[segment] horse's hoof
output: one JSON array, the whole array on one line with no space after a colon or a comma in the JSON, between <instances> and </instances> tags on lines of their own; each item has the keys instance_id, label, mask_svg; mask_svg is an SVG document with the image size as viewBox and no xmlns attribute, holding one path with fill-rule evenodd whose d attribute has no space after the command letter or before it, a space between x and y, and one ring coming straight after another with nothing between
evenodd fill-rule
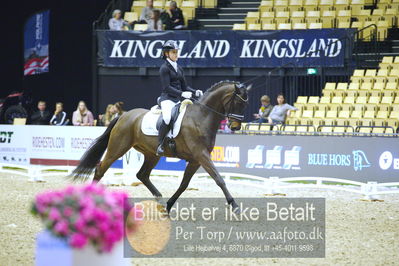
<instances>
[{"instance_id":1,"label":"horse's hoof","mask_svg":"<svg viewBox=\"0 0 399 266\"><path fill-rule=\"evenodd\" d=\"M157 202L158 203L164 206L166 206L166 204L165 200L162 196L159 196L155 197L155 199Z\"/></svg>"},{"instance_id":2,"label":"horse's hoof","mask_svg":"<svg viewBox=\"0 0 399 266\"><path fill-rule=\"evenodd\" d=\"M157 204L157 210L162 213L165 213L166 211L166 210L165 206L161 204Z\"/></svg>"},{"instance_id":3,"label":"horse's hoof","mask_svg":"<svg viewBox=\"0 0 399 266\"><path fill-rule=\"evenodd\" d=\"M158 202L162 201L163 197L162 199L162 196L155 196L155 200Z\"/></svg>"}]
</instances>

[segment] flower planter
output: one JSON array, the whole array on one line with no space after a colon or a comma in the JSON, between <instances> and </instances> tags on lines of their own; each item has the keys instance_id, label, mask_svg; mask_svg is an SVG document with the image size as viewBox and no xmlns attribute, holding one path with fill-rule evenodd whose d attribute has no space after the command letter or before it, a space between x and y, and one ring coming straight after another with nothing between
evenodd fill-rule
<instances>
[{"instance_id":1,"label":"flower planter","mask_svg":"<svg viewBox=\"0 0 399 266\"><path fill-rule=\"evenodd\" d=\"M54 236L49 231L45 230L38 234L36 240L35 263L36 266L51 266L55 265L60 266L84 266L88 265L105 266L113 265L124 266L131 265L130 258L123 258L123 240L119 241L109 253L98 253L92 245L87 245L81 249L77 249L70 247L66 240Z\"/></svg>"},{"instance_id":2,"label":"flower planter","mask_svg":"<svg viewBox=\"0 0 399 266\"><path fill-rule=\"evenodd\" d=\"M69 186L60 190L45 192L38 194L32 204L31 213L41 218L44 223L46 230L38 234L36 244L36 265L45 266L79 266L94 265L98 266L119 265L130 265L130 259L123 258L123 242L124 230L132 234L138 224L132 217L124 220L124 213L136 210L129 202L127 193L110 190L101 185L90 184L82 186Z\"/></svg>"}]
</instances>

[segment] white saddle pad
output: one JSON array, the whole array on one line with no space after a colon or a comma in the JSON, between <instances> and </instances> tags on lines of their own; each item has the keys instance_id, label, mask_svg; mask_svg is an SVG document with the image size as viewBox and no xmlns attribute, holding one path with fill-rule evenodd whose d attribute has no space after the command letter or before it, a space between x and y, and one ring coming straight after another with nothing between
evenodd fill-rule
<instances>
[{"instance_id":1,"label":"white saddle pad","mask_svg":"<svg viewBox=\"0 0 399 266\"><path fill-rule=\"evenodd\" d=\"M157 109L157 106L153 106L150 111L145 114L142 121L141 128L143 134L153 136L158 136L158 131L156 128L156 124L161 113L159 109ZM175 123L173 129L173 133L172 135L172 131L169 131L167 135L169 137L176 138L179 133L183 119L185 113L187 108L186 108L188 104L192 104L192 102L187 102L183 101L181 106L181 110L176 122Z\"/></svg>"}]
</instances>

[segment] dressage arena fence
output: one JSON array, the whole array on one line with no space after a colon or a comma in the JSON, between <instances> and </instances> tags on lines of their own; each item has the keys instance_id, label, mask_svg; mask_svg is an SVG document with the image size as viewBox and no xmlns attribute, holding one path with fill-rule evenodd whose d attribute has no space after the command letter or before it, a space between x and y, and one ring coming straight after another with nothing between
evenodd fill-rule
<instances>
[{"instance_id":1,"label":"dressage arena fence","mask_svg":"<svg viewBox=\"0 0 399 266\"><path fill-rule=\"evenodd\" d=\"M263 189L266 195L276 195L293 188L313 188L345 191L362 195L367 199L376 199L380 195L399 193L399 144L396 138L389 137L329 136L259 135L232 134L218 134L212 156L213 161L226 182ZM103 133L105 127L69 127L0 125L0 172L11 175L21 175L32 181L44 181L51 176L68 176L79 162L80 158L94 139ZM101 181L107 185L131 185L139 180L135 177L145 158L132 148L128 153L114 163ZM174 158L162 158L152 173L152 179L163 180L167 177L172 182L181 183L186 163L182 160ZM194 176L191 184L215 183L201 167Z\"/></svg>"},{"instance_id":2,"label":"dressage arena fence","mask_svg":"<svg viewBox=\"0 0 399 266\"><path fill-rule=\"evenodd\" d=\"M283 190L287 190L295 188L308 188L345 191L362 195L364 200L375 200L379 199L379 195L393 194L395 193L399 194L399 182L381 183L370 181L365 183L336 178L316 177L290 177L286 178L272 177L266 178L252 175L223 172L221 174L227 184L233 184L253 187L258 189L263 187L266 196L284 196ZM44 166L33 165L25 166L9 164L0 164L0 173L25 176L29 182L46 182L46 178L57 176L66 177L71 174L74 167L70 166ZM138 170L126 169L111 169L105 174L101 182L106 185L115 186L124 185L128 186L133 184L136 180L135 175ZM180 184L183 177L183 171L153 170L151 178L160 181L168 177L168 181ZM208 174L204 173L196 173L193 177L191 183L195 185L206 184L213 184L214 182Z\"/></svg>"}]
</instances>

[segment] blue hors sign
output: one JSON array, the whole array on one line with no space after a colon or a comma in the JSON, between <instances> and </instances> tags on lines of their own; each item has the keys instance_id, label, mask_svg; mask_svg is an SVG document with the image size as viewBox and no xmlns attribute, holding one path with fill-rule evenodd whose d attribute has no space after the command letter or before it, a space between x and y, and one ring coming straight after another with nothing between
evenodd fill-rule
<instances>
[{"instance_id":1,"label":"blue hors sign","mask_svg":"<svg viewBox=\"0 0 399 266\"><path fill-rule=\"evenodd\" d=\"M212 159L219 171L240 173L254 175L267 178L271 176L288 177L327 177L345 179L362 182L375 181L380 183L387 182L399 182L399 142L394 138L377 138L351 137L343 138L323 136L264 136L258 135L254 136L240 135L218 135L216 141L216 148L213 152Z\"/></svg>"}]
</instances>

